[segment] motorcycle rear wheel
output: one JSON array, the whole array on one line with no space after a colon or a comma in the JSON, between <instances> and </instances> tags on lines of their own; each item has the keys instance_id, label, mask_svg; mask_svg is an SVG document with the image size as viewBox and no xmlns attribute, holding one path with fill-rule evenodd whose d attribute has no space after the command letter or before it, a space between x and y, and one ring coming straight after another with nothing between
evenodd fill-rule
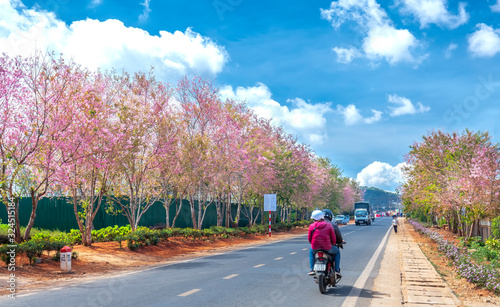
<instances>
[{"instance_id":1,"label":"motorcycle rear wheel","mask_svg":"<svg viewBox=\"0 0 500 307\"><path fill-rule=\"evenodd\" d=\"M326 291L326 279L324 273L320 273L318 277L318 281L319 289L320 293L324 294Z\"/></svg>"}]
</instances>

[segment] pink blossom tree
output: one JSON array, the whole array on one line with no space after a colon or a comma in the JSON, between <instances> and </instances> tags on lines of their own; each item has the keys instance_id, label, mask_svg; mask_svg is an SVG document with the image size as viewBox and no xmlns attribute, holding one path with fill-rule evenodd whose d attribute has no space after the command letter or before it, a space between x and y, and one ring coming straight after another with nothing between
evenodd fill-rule
<instances>
[{"instance_id":1,"label":"pink blossom tree","mask_svg":"<svg viewBox=\"0 0 500 307\"><path fill-rule=\"evenodd\" d=\"M80 88L74 90L82 95L67 103L66 111L72 109L71 116L73 120L70 133L57 145L65 162L56 174L58 186L64 193L70 197L79 229L82 235L82 244L89 247L92 243L92 236L93 222L104 201L104 197L110 192L110 188L116 173L115 171L120 154L125 146L124 141L126 136L123 132L123 127L118 124L117 113L113 107L115 94L113 86L113 81L110 75L88 72L80 76Z\"/></svg>"},{"instance_id":2,"label":"pink blossom tree","mask_svg":"<svg viewBox=\"0 0 500 307\"><path fill-rule=\"evenodd\" d=\"M24 240L28 239L30 231L35 221L38 202L49 190L56 170L64 161L57 148L58 144L65 139L65 135L71 130L72 116L66 105L81 94L73 89L79 83L78 76L79 67L73 62L66 63L61 57L57 58L53 54L36 52L33 57L9 59L5 54L1 59L2 67L0 74L3 89L1 105L4 118L2 120L0 152L2 163L1 179L2 183L2 198L13 205L16 224L17 242L21 240L18 215L19 213L18 200L23 189L32 199L32 208L29 221L24 234Z\"/></svg>"},{"instance_id":3,"label":"pink blossom tree","mask_svg":"<svg viewBox=\"0 0 500 307\"><path fill-rule=\"evenodd\" d=\"M415 143L407 157L407 162L411 165L403 171L408 182L402 187L405 209L423 213L432 216L444 216L449 222L449 226L456 232L462 232L462 224L470 225L478 222L480 218L490 216L499 209L499 186L498 182L499 162L498 146L491 143L488 133L478 132L472 132L467 130L461 134L456 133L448 134L440 131L432 132L419 143Z\"/></svg>"},{"instance_id":4,"label":"pink blossom tree","mask_svg":"<svg viewBox=\"0 0 500 307\"><path fill-rule=\"evenodd\" d=\"M152 70L149 74L137 73L132 77L126 73L116 78L118 87L114 101L120 133L125 135L124 147L119 156L117 165L115 169L116 176L109 194L115 204L119 207L118 211L127 217L133 232L137 229L140 219L151 206L162 197L162 188L156 179L161 171L160 165L163 161L161 158L169 148L168 144L159 144L164 139L160 139L156 129L162 121L161 115L165 113L165 109L169 107L171 96L171 90L164 84L156 80Z\"/></svg>"}]
</instances>

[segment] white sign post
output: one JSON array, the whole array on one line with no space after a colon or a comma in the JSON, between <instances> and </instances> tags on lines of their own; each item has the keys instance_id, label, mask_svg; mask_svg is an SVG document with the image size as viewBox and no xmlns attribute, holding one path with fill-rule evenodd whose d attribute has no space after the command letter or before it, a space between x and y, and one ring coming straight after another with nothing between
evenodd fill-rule
<instances>
[{"instance_id":1,"label":"white sign post","mask_svg":"<svg viewBox=\"0 0 500 307\"><path fill-rule=\"evenodd\" d=\"M276 194L264 194L264 211L269 211L269 237L271 237L271 211L276 211Z\"/></svg>"}]
</instances>

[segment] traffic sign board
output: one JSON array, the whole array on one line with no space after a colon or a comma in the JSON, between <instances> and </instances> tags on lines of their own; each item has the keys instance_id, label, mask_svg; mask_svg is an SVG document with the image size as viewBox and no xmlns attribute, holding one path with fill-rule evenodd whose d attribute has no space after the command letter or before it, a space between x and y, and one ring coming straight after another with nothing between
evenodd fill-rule
<instances>
[{"instance_id":1,"label":"traffic sign board","mask_svg":"<svg viewBox=\"0 0 500 307\"><path fill-rule=\"evenodd\" d=\"M276 211L276 194L264 194L264 211Z\"/></svg>"}]
</instances>

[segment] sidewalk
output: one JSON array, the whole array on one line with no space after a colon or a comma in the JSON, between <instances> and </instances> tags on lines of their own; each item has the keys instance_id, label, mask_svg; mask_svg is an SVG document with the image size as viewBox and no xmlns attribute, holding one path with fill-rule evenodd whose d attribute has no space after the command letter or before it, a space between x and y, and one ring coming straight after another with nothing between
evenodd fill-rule
<instances>
[{"instance_id":1,"label":"sidewalk","mask_svg":"<svg viewBox=\"0 0 500 307\"><path fill-rule=\"evenodd\" d=\"M422 306L462 306L460 302L424 255L407 230L410 225L405 223L405 219L399 218L398 234L395 234L392 230L389 236L387 246L382 260L379 274L374 283L373 298L370 306L382 307L405 306L411 307Z\"/></svg>"}]
</instances>

